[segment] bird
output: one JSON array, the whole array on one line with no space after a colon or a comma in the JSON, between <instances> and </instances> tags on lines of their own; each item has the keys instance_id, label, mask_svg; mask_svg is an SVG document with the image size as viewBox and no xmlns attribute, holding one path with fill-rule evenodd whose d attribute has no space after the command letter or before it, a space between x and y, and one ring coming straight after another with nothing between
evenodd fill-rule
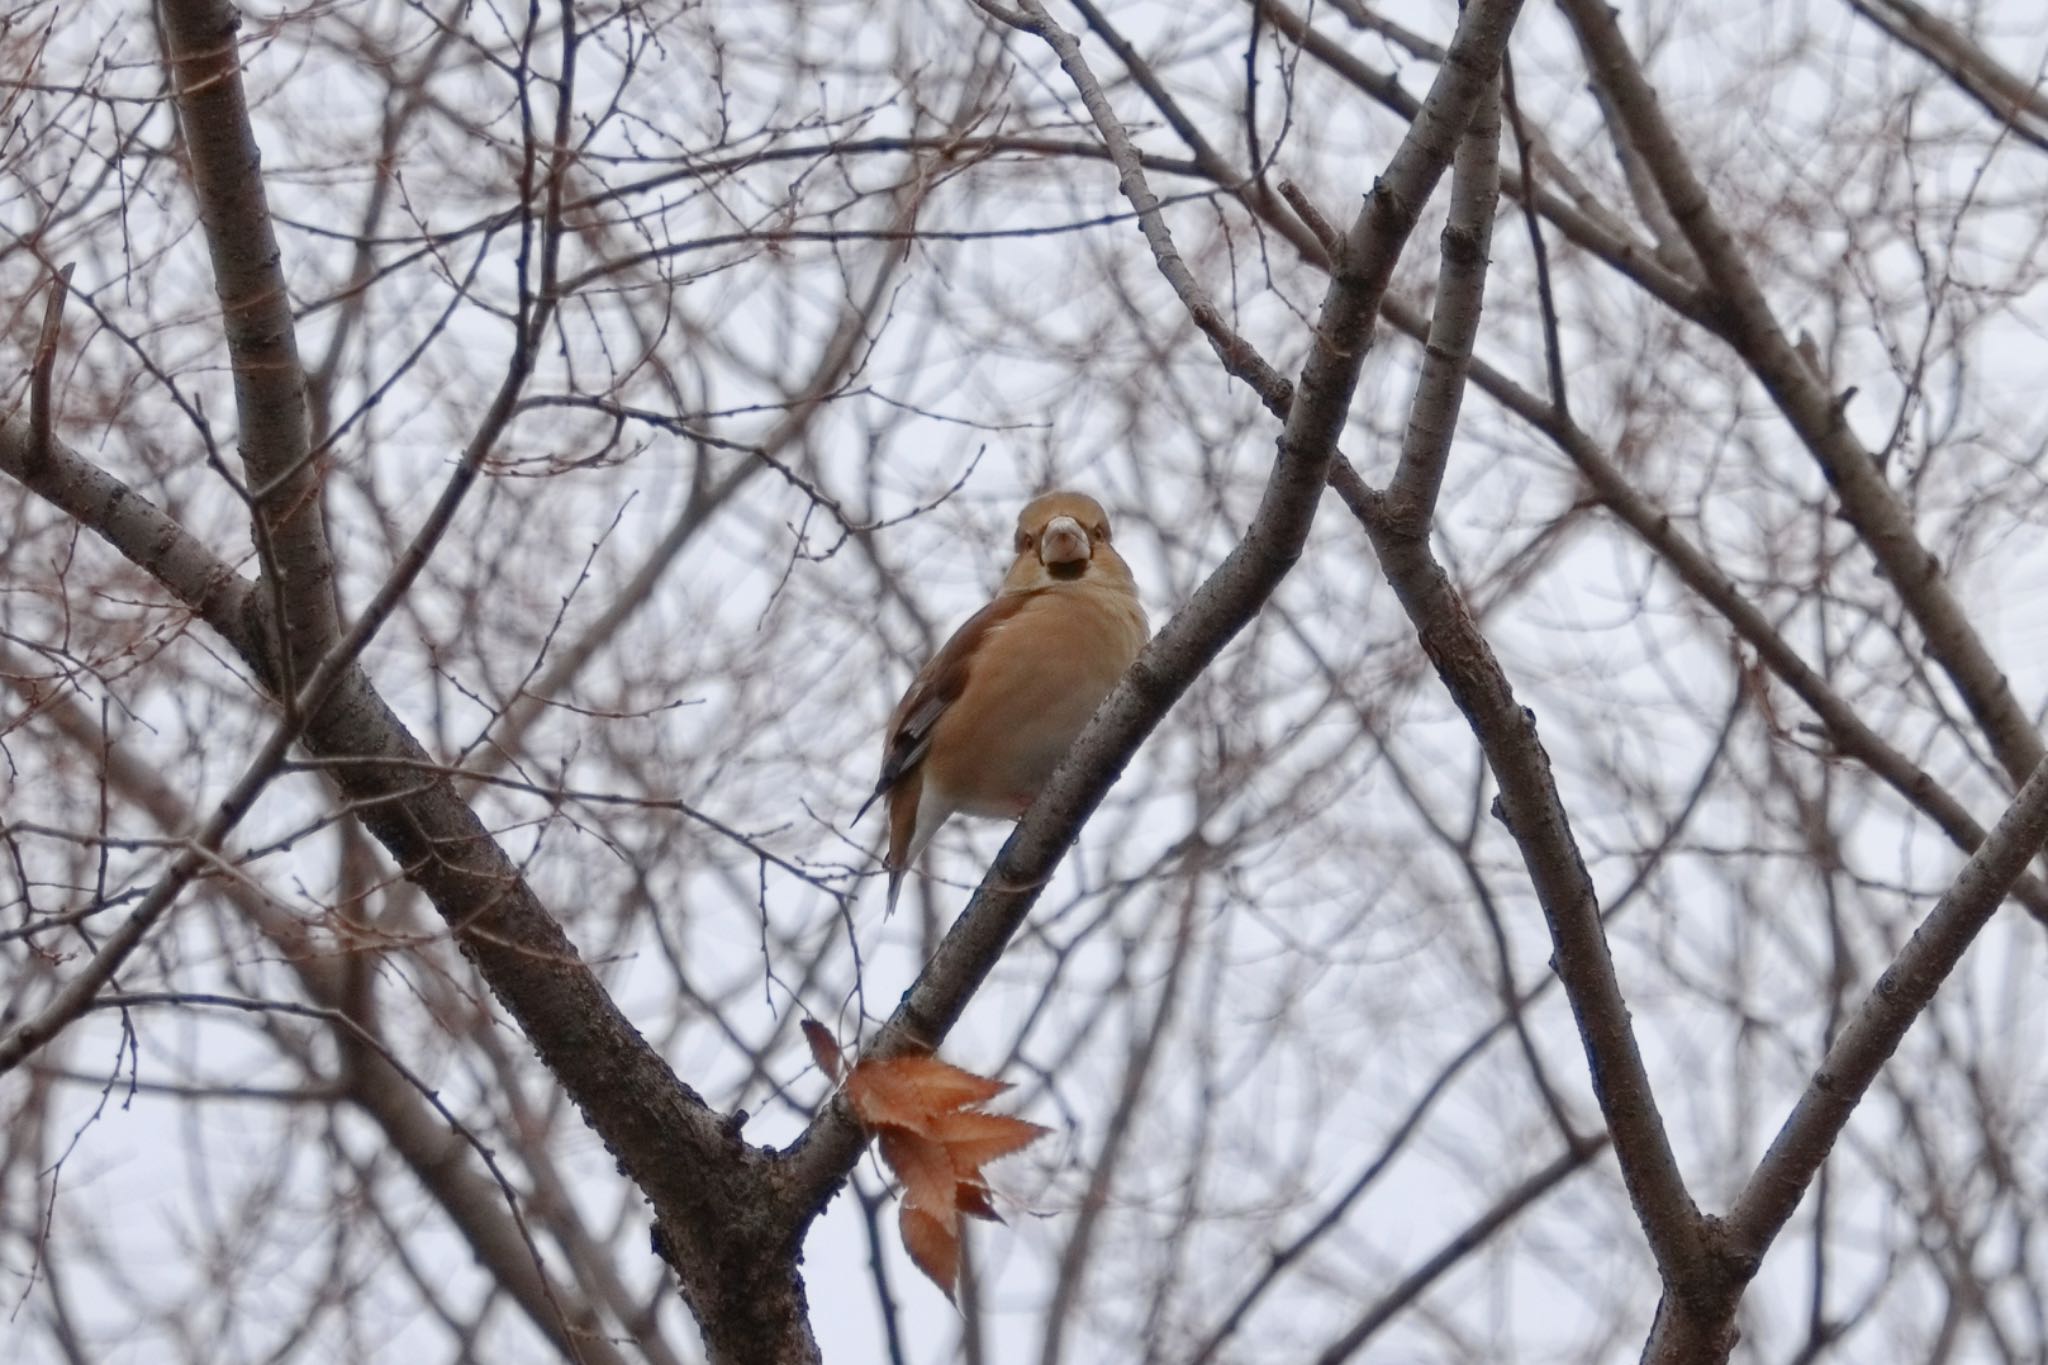
<instances>
[{"instance_id":1,"label":"bird","mask_svg":"<svg viewBox=\"0 0 2048 1365\"><path fill-rule=\"evenodd\" d=\"M918 672L888 720L877 786L854 817L856 824L879 799L887 811L887 911L893 915L905 873L942 824L954 814L1020 819L1083 728L1147 642L1150 630L1131 571L1112 543L1110 519L1095 498L1058 489L1030 500L1018 515L1013 543L1016 556L993 600L966 620Z\"/></svg>"}]
</instances>

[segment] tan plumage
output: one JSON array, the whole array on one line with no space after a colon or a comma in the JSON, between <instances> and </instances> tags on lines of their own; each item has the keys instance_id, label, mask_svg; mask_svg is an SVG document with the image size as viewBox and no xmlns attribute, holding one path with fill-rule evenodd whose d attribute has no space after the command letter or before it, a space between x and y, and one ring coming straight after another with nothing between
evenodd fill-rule
<instances>
[{"instance_id":1,"label":"tan plumage","mask_svg":"<svg viewBox=\"0 0 2048 1365\"><path fill-rule=\"evenodd\" d=\"M893 912L905 872L943 822L956 812L1013 819L1021 816L1095 710L1142 648L1150 632L1129 569L1111 544L1108 518L1098 503L1082 494L1058 490L1032 500L1019 515L1014 543L1017 555L995 599L966 621L919 672L889 719L880 778L866 806L885 796L890 833L884 859L889 875L888 905Z\"/></svg>"}]
</instances>

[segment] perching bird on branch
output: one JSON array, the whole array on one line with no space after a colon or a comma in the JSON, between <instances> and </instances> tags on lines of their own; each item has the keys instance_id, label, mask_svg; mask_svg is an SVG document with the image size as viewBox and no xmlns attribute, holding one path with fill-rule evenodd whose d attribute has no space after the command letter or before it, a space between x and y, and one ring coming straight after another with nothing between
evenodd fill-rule
<instances>
[{"instance_id":1,"label":"perching bird on branch","mask_svg":"<svg viewBox=\"0 0 2048 1365\"><path fill-rule=\"evenodd\" d=\"M904 874L941 825L955 813L1018 819L1149 637L1148 625L1129 568L1112 546L1109 520L1098 502L1077 492L1055 491L1033 499L1019 514L1014 542L1016 556L995 599L968 619L916 676L889 720L879 781L855 821L878 799L886 797L888 905L894 911Z\"/></svg>"}]
</instances>

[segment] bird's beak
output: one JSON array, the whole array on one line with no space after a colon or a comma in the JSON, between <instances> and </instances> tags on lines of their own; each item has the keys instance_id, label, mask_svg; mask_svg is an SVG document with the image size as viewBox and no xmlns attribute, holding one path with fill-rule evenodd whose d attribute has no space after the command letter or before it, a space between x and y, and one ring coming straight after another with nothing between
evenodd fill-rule
<instances>
[{"instance_id":1,"label":"bird's beak","mask_svg":"<svg viewBox=\"0 0 2048 1365\"><path fill-rule=\"evenodd\" d=\"M1039 558L1048 568L1060 565L1085 563L1091 556L1090 538L1084 528L1073 516L1062 515L1051 518L1039 538Z\"/></svg>"}]
</instances>

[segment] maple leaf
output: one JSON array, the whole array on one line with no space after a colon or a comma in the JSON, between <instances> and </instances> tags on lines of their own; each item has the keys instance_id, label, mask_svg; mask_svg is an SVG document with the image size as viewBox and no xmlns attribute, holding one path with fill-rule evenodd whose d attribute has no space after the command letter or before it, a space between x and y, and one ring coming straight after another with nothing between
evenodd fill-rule
<instances>
[{"instance_id":1,"label":"maple leaf","mask_svg":"<svg viewBox=\"0 0 2048 1365\"><path fill-rule=\"evenodd\" d=\"M918 1128L946 1112L982 1103L1009 1088L1008 1084L986 1078L931 1057L914 1055L857 1064L847 1082L848 1096L856 1112L868 1127L887 1124Z\"/></svg>"},{"instance_id":2,"label":"maple leaf","mask_svg":"<svg viewBox=\"0 0 2048 1365\"><path fill-rule=\"evenodd\" d=\"M891 1126L882 1128L878 1134L878 1144L884 1161L904 1184L904 1204L922 1208L940 1214L956 1206L956 1189L959 1182L945 1146L919 1134Z\"/></svg>"},{"instance_id":3,"label":"maple leaf","mask_svg":"<svg viewBox=\"0 0 2048 1365\"><path fill-rule=\"evenodd\" d=\"M977 1175L980 1166L1020 1150L1050 1130L1007 1115L964 1109L945 1114L937 1122L940 1138L962 1179Z\"/></svg>"},{"instance_id":4,"label":"maple leaf","mask_svg":"<svg viewBox=\"0 0 2048 1365\"><path fill-rule=\"evenodd\" d=\"M954 1299L960 1264L960 1243L956 1223L950 1225L940 1217L906 1201L899 1209L899 1225L905 1248L922 1271L945 1291L949 1299Z\"/></svg>"},{"instance_id":5,"label":"maple leaf","mask_svg":"<svg viewBox=\"0 0 2048 1365\"><path fill-rule=\"evenodd\" d=\"M914 1055L857 1063L845 1074L844 1087L855 1116L876 1138L882 1158L904 1187L899 1223L906 1250L918 1266L952 1299L955 1295L960 1263L960 1217L964 1215L1001 1222L990 1201L983 1165L1019 1150L1051 1130L1040 1125L978 1107L1010 1086L930 1057ZM822 1026L803 1026L822 1071L837 1078L843 1065L836 1045Z\"/></svg>"}]
</instances>

